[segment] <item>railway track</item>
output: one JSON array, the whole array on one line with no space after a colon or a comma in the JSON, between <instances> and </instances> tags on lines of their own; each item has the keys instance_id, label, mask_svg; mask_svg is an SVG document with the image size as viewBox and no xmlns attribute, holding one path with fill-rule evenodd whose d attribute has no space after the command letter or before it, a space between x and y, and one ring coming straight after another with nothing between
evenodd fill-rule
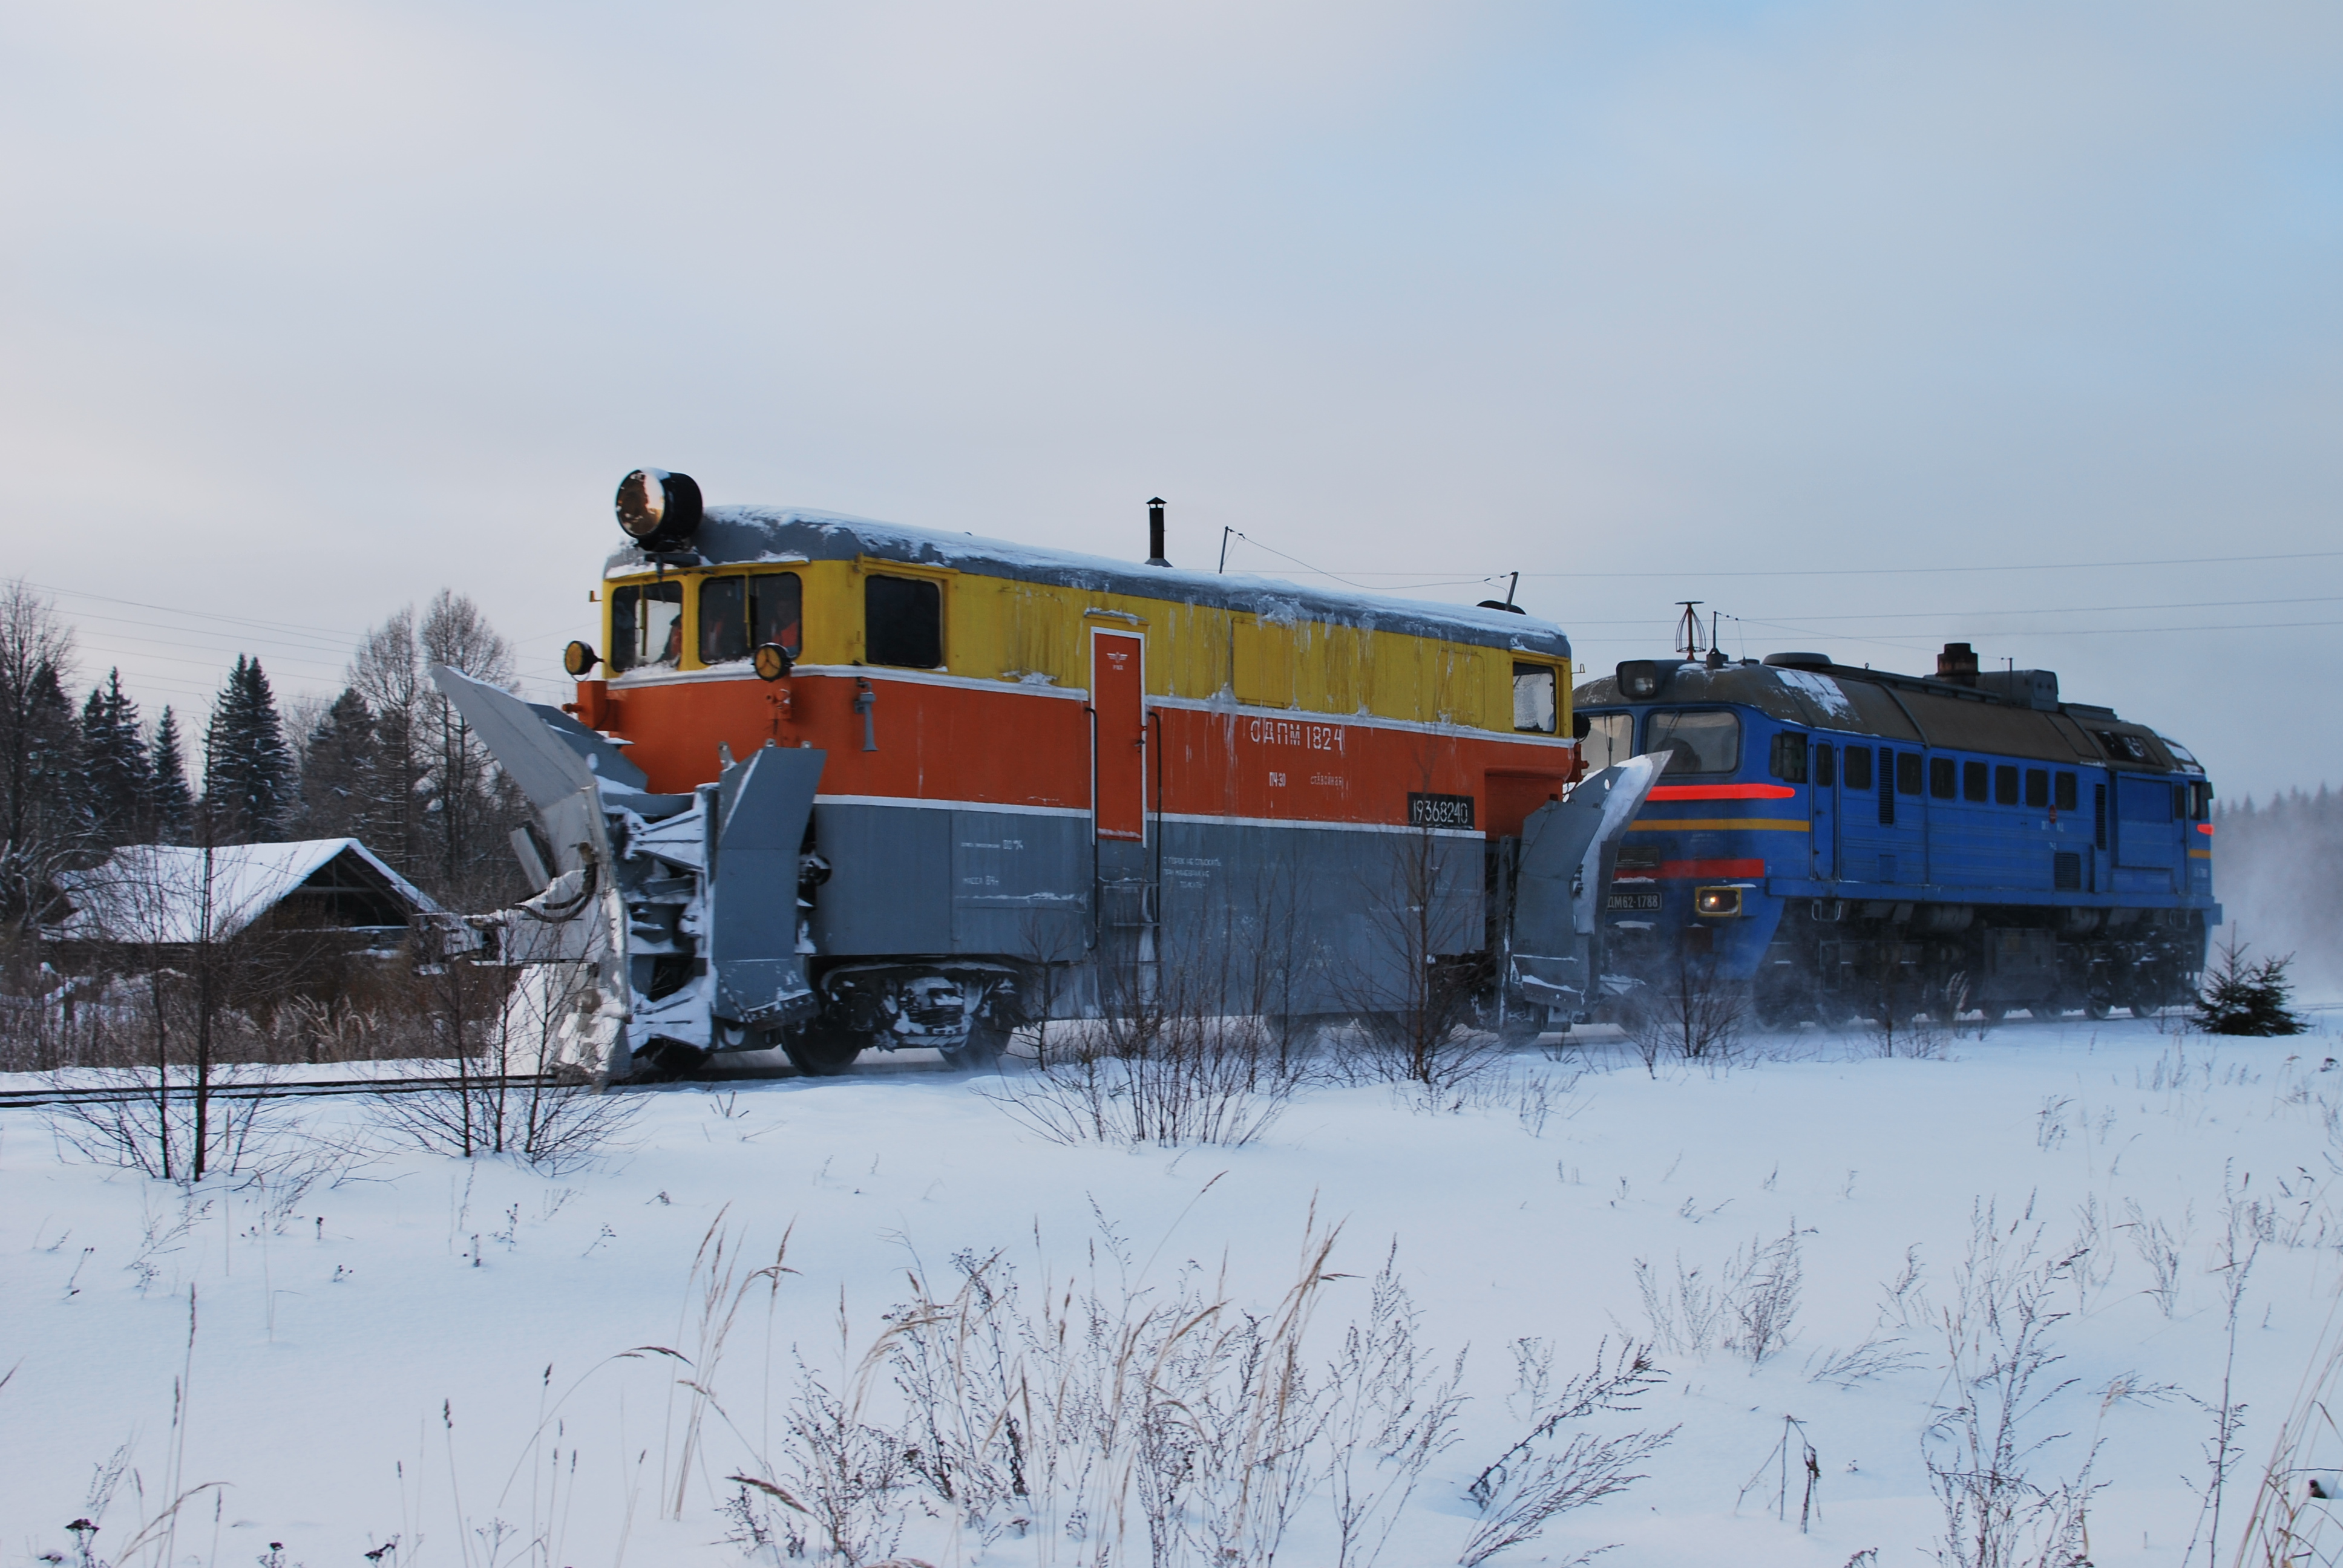
<instances>
[{"instance_id":1,"label":"railway track","mask_svg":"<svg viewBox=\"0 0 2343 1568\"><path fill-rule=\"evenodd\" d=\"M287 1098L319 1098L344 1095L419 1093L454 1089L459 1081L448 1076L355 1080L291 1080L214 1083L207 1092L215 1100L251 1101ZM115 1103L154 1099L158 1091L152 1083L142 1085L108 1085L76 1088L48 1087L25 1090L0 1090L0 1109ZM507 1075L499 1077L473 1076L462 1081L477 1091L501 1088L510 1091L551 1086L562 1081L551 1075ZM169 1087L172 1099L193 1097L195 1085L175 1081Z\"/></svg>"}]
</instances>

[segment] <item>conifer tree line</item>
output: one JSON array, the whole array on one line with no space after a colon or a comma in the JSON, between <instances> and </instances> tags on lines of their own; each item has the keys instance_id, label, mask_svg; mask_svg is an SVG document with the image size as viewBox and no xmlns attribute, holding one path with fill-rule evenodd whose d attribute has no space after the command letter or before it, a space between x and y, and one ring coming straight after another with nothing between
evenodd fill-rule
<instances>
[{"instance_id":1,"label":"conifer tree line","mask_svg":"<svg viewBox=\"0 0 2343 1568\"><path fill-rule=\"evenodd\" d=\"M443 662L499 687L514 683L513 651L468 598L443 589L420 614L406 608L367 632L351 659L341 693L295 733L259 658L240 654L206 716L196 721L166 706L149 721L111 668L75 703L74 634L50 601L21 581L0 586L0 919L23 930L54 913L55 874L96 863L117 846L140 843L220 845L352 836L450 909L484 909L522 895L508 839L527 809L461 716L427 678L428 665Z\"/></svg>"}]
</instances>

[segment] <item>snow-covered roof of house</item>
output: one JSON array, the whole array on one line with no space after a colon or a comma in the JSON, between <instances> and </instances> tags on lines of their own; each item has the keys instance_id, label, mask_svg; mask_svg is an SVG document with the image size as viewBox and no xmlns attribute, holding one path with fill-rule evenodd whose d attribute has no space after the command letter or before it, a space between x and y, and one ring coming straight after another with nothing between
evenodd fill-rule
<instances>
[{"instance_id":1,"label":"snow-covered roof of house","mask_svg":"<svg viewBox=\"0 0 2343 1568\"><path fill-rule=\"evenodd\" d=\"M72 910L51 932L58 939L115 942L183 944L232 938L294 895L325 904L320 927L377 928L401 923L412 913L438 911L439 906L354 838L333 839L202 848L153 845L124 846L96 868L62 874L56 881Z\"/></svg>"}]
</instances>

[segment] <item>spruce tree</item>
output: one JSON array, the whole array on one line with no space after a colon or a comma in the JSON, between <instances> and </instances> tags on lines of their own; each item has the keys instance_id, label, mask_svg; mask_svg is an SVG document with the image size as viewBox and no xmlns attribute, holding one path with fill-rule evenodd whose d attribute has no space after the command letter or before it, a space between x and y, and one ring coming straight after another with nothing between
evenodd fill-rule
<instances>
[{"instance_id":1,"label":"spruce tree","mask_svg":"<svg viewBox=\"0 0 2343 1568\"><path fill-rule=\"evenodd\" d=\"M265 841L280 836L290 823L295 773L272 692L259 661L240 655L216 705L206 738L205 808L213 841L226 843Z\"/></svg>"},{"instance_id":2,"label":"spruce tree","mask_svg":"<svg viewBox=\"0 0 2343 1568\"><path fill-rule=\"evenodd\" d=\"M94 835L106 848L139 840L150 830L153 772L135 703L123 692L117 668L110 671L106 686L92 689L81 715L83 771Z\"/></svg>"},{"instance_id":3,"label":"spruce tree","mask_svg":"<svg viewBox=\"0 0 2343 1568\"><path fill-rule=\"evenodd\" d=\"M153 737L150 769L152 824L150 831L156 843L185 844L193 837L194 799L186 771L184 751L174 711L166 705Z\"/></svg>"},{"instance_id":4,"label":"spruce tree","mask_svg":"<svg viewBox=\"0 0 2343 1568\"><path fill-rule=\"evenodd\" d=\"M307 740L301 774L303 832L314 837L364 837L375 802L379 769L379 749L375 716L357 690L346 688Z\"/></svg>"}]
</instances>

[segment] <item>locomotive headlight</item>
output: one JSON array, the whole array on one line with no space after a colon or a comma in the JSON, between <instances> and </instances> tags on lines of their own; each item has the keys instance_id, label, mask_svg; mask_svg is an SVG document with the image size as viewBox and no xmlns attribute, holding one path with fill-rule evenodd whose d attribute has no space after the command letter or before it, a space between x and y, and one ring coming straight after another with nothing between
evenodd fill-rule
<instances>
[{"instance_id":1,"label":"locomotive headlight","mask_svg":"<svg viewBox=\"0 0 2343 1568\"><path fill-rule=\"evenodd\" d=\"M752 668L760 679L770 683L785 678L792 671L793 660L787 648L778 643L767 642L758 646L752 653Z\"/></svg>"},{"instance_id":2,"label":"locomotive headlight","mask_svg":"<svg viewBox=\"0 0 2343 1568\"><path fill-rule=\"evenodd\" d=\"M564 649L562 659L564 670L574 678L583 678L600 660L591 647L581 640L572 640Z\"/></svg>"},{"instance_id":3,"label":"locomotive headlight","mask_svg":"<svg viewBox=\"0 0 2343 1568\"><path fill-rule=\"evenodd\" d=\"M689 476L654 468L632 470L622 481L616 495L615 509L621 530L646 549L671 548L688 542L701 522L702 498L699 487Z\"/></svg>"},{"instance_id":4,"label":"locomotive headlight","mask_svg":"<svg viewBox=\"0 0 2343 1568\"><path fill-rule=\"evenodd\" d=\"M1743 912L1743 890L1736 886L1700 888L1694 894L1694 910L1697 915L1706 917L1737 917Z\"/></svg>"},{"instance_id":5,"label":"locomotive headlight","mask_svg":"<svg viewBox=\"0 0 2343 1568\"><path fill-rule=\"evenodd\" d=\"M1656 696L1663 681L1659 663L1654 660L1630 660L1621 662L1615 668L1614 677L1622 697L1630 700L1647 700Z\"/></svg>"}]
</instances>

